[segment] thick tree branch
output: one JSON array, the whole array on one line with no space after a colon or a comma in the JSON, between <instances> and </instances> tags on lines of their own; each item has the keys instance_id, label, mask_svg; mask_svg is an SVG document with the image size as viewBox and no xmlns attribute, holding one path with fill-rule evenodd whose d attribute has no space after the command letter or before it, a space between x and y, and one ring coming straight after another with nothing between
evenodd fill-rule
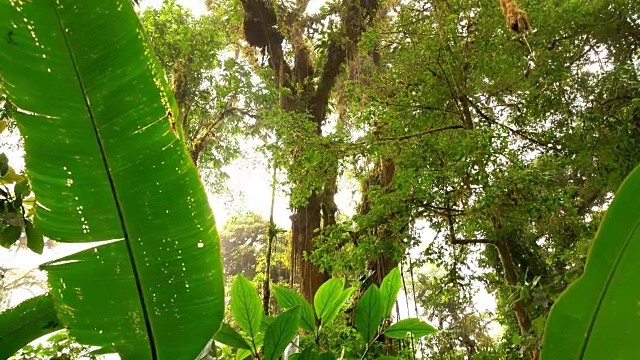
<instances>
[{"instance_id":1,"label":"thick tree branch","mask_svg":"<svg viewBox=\"0 0 640 360\"><path fill-rule=\"evenodd\" d=\"M356 46L367 27L374 18L379 6L379 1L353 0L346 0L342 3L347 6L346 14L342 19L343 30L345 28L346 36L344 39L340 38L334 40L329 43L327 49L327 58L324 66L321 72L319 81L309 109L318 125L324 120L328 104L330 93L334 86L341 69L346 60L348 55L355 55ZM347 54L348 49L354 49L354 54Z\"/></svg>"},{"instance_id":2,"label":"thick tree branch","mask_svg":"<svg viewBox=\"0 0 640 360\"><path fill-rule=\"evenodd\" d=\"M507 125L501 123L485 114L476 103L472 101L466 96L468 102L473 108L478 115L486 121L504 128L515 135L525 140L535 144L544 148L548 148L551 144L542 142L519 130L511 128Z\"/></svg>"},{"instance_id":3,"label":"thick tree branch","mask_svg":"<svg viewBox=\"0 0 640 360\"><path fill-rule=\"evenodd\" d=\"M431 129L421 132L392 137L388 137L380 138L379 141L400 141L432 134L449 130L464 129L464 126L460 125L449 125L443 127Z\"/></svg>"},{"instance_id":4,"label":"thick tree branch","mask_svg":"<svg viewBox=\"0 0 640 360\"><path fill-rule=\"evenodd\" d=\"M265 50L269 57L269 66L277 75L277 79L281 80L278 85L293 91L293 85L291 81L294 72L284 58L282 46L282 42L284 38L283 34L278 30L276 25L277 17L270 1L256 0L240 0L245 14L245 19L243 25L245 39L251 46Z\"/></svg>"},{"instance_id":5,"label":"thick tree branch","mask_svg":"<svg viewBox=\"0 0 640 360\"><path fill-rule=\"evenodd\" d=\"M208 124L198 135L194 140L192 145L192 149L190 155L195 164L197 165L200 154L209 143L215 134L215 130L217 126L221 123L229 116L234 113L235 108L228 107L218 113L215 119Z\"/></svg>"},{"instance_id":6,"label":"thick tree branch","mask_svg":"<svg viewBox=\"0 0 640 360\"><path fill-rule=\"evenodd\" d=\"M467 245L486 244L494 244L494 242L488 239L452 239L450 244L461 245Z\"/></svg>"}]
</instances>

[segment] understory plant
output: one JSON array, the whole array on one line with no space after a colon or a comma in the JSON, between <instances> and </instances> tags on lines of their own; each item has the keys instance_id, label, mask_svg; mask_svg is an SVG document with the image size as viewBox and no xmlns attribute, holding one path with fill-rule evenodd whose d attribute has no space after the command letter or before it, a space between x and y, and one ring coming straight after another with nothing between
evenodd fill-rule
<instances>
[{"instance_id":1,"label":"understory plant","mask_svg":"<svg viewBox=\"0 0 640 360\"><path fill-rule=\"evenodd\" d=\"M230 347L238 360L250 357L257 359L272 360L278 359L286 352L289 359L336 359L395 358L390 354L384 354L377 350L375 344L384 338L404 340L411 336L415 340L436 333L436 329L427 323L416 318L403 319L391 324L391 313L401 286L401 278L398 268L394 268L384 279L380 286L372 285L366 289L355 303L353 327L357 335L356 347L349 349L344 346L338 349L328 349L322 341L324 335L332 325L345 306L352 298L356 289L352 287L345 287L345 280L341 278L333 278L324 283L315 294L312 305L296 292L282 286L274 286L273 291L281 312L275 316L267 316L263 311L259 294L253 285L241 274L236 277L231 290L230 307L233 318L233 324L223 323L221 330L213 337L216 342ZM226 353L230 355L229 349L223 349L222 354Z\"/></svg>"}]
</instances>

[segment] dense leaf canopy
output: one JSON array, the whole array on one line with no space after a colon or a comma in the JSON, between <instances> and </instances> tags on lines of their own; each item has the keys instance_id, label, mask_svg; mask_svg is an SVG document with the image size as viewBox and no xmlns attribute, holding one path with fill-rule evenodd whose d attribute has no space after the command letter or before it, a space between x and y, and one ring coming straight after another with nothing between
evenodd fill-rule
<instances>
[{"instance_id":1,"label":"dense leaf canopy","mask_svg":"<svg viewBox=\"0 0 640 360\"><path fill-rule=\"evenodd\" d=\"M132 8L127 0L59 9L56 5L0 3L0 18L10 19L0 49L0 129L17 125L24 140L28 177L9 171L10 159L0 156L0 183L11 185L0 193L1 215L0 244L10 248L24 231L31 249L40 252L45 237L66 242L115 241L47 265L57 316L79 342L114 347L126 356L131 342L149 344L151 356L183 343L205 345L222 318L222 277L219 259L214 224L193 162L211 191L223 190L228 180L224 168L240 156L264 156L274 177L251 180L266 189L271 183L289 199L288 208L272 206L270 222L266 214L238 213L221 228L221 245L227 279L236 294L217 342L239 347L235 350L219 346L219 358L257 356L263 343L266 356L275 358L286 348L280 338L264 338L269 328L288 341L295 335L289 323L302 323L301 356L330 358L335 354L361 358L427 356L432 359L537 359L556 352L569 359L590 346L581 335L566 334L576 349L542 349L546 325L548 339L558 338L562 316L573 317L574 301L604 286L595 275L586 275L558 302L559 296L582 274L588 251L615 192L640 161L640 82L639 78L640 2L623 0L555 1L506 0L328 1L315 10L316 1L207 0L208 13L197 16L172 0L140 12L141 27L134 15L103 6ZM602 260L614 244L626 244L614 230L598 235L589 264ZM273 212L292 214L290 231L279 229L273 221ZM632 210L610 211L611 217L636 221ZM211 319L194 333L182 329L205 316ZM438 328L416 319L395 322L410 311ZM136 314L142 323L113 315L122 311ZM82 296L91 296L100 313L87 308ZM269 282L279 283L270 299ZM150 336L159 333L157 349ZM589 312L595 305L574 307ZM98 337L102 328L116 330ZM254 284L264 282L260 296ZM138 335L121 340L124 332Z\"/></svg>"}]
</instances>

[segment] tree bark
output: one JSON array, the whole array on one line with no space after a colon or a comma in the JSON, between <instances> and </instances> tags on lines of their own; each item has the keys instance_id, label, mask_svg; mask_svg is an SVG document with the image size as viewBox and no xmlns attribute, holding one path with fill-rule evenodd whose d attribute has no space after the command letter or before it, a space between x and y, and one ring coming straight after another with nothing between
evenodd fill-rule
<instances>
[{"instance_id":1,"label":"tree bark","mask_svg":"<svg viewBox=\"0 0 640 360\"><path fill-rule=\"evenodd\" d=\"M313 242L321 225L320 198L317 194L312 194L308 201L308 205L296 207L294 213L291 217L292 221L292 254L300 271L299 276L302 294L308 301L312 302L315 294L320 285L329 278L327 274L321 273L319 268L311 262L308 258L315 248Z\"/></svg>"},{"instance_id":2,"label":"tree bark","mask_svg":"<svg viewBox=\"0 0 640 360\"><path fill-rule=\"evenodd\" d=\"M303 37L303 18L306 1L301 1L292 12L285 11L283 16L277 17L271 1L255 0L241 0L245 16L243 24L245 40L253 47L258 48L267 53L269 66L274 74L274 79L277 85L288 90L289 95L281 95L280 106L285 110L301 113L316 126L316 136L322 137L321 128L325 120L330 96L342 67L347 59L347 49L358 43L362 35L377 9L378 1L364 3L353 0L343 0L345 11L342 20L345 36L333 39L327 46L327 60L319 71L319 79L316 83L315 68ZM297 276L300 280L302 293L308 301L312 302L315 294L320 285L328 279L328 275L321 273L319 268L311 263L307 257L314 251L314 240L319 234L322 227L335 223L335 204L333 200L336 191L335 177L328 173L323 189L313 191L301 205L292 205L292 279ZM294 64L290 65L284 57L283 42L285 38L295 54ZM301 153L305 148L292 149L292 153ZM297 157L293 155L292 162L298 162ZM334 168L333 164L329 164L327 168Z\"/></svg>"},{"instance_id":3,"label":"tree bark","mask_svg":"<svg viewBox=\"0 0 640 360\"><path fill-rule=\"evenodd\" d=\"M514 311L519 326L522 333L527 333L531 330L532 324L525 303L516 292L518 281L518 277L510 251L506 240L500 239L494 243L498 251L503 268L505 278L513 296L517 299L514 304ZM539 351L535 348L531 350L531 355L533 360L537 360L539 356Z\"/></svg>"}]
</instances>

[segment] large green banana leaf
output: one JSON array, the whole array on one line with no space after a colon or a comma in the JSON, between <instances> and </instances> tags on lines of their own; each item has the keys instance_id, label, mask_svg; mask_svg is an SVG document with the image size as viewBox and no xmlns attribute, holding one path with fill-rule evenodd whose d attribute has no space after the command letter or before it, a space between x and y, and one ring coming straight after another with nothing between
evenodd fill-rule
<instances>
[{"instance_id":1,"label":"large green banana leaf","mask_svg":"<svg viewBox=\"0 0 640 360\"><path fill-rule=\"evenodd\" d=\"M0 359L5 359L9 357L25 345L24 342L29 342L49 333L53 331L60 330L62 327L56 315L51 297L45 296L39 296L23 302L18 306L10 311L0 314L0 350Z\"/></svg>"},{"instance_id":2,"label":"large green banana leaf","mask_svg":"<svg viewBox=\"0 0 640 360\"><path fill-rule=\"evenodd\" d=\"M27 170L37 199L36 226L49 238L65 242L106 241L98 246L45 265L58 318L80 342L118 351L124 359L194 359L218 329L223 315L223 285L220 251L213 217L203 186L173 123L175 104L129 0L0 0L0 77L10 99L19 110L16 117L24 142Z\"/></svg>"},{"instance_id":3,"label":"large green banana leaf","mask_svg":"<svg viewBox=\"0 0 640 360\"><path fill-rule=\"evenodd\" d=\"M551 310L546 328L541 354L542 360L604 359L632 360L640 359L640 286L639 279L640 271L640 168L636 168L619 189L599 229L589 254L583 275L563 293Z\"/></svg>"}]
</instances>

